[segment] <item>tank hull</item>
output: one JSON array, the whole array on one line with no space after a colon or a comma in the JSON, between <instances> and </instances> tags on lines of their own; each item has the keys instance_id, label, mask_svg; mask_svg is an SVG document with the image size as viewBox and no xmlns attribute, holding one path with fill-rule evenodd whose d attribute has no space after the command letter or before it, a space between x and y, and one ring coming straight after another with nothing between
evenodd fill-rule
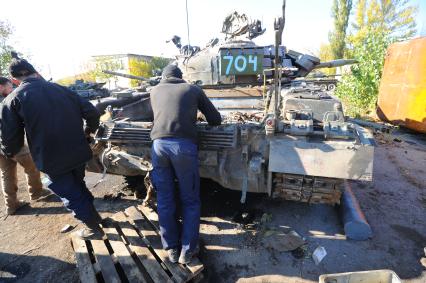
<instances>
[{"instance_id":1,"label":"tank hull","mask_svg":"<svg viewBox=\"0 0 426 283\"><path fill-rule=\"evenodd\" d=\"M343 190L342 184L344 179L364 180L372 180L372 163L374 151L374 145L369 142L371 137L364 133L356 139L324 141L315 137L297 136L281 133L270 137L266 135L264 128L260 123L234 123L230 122L220 126L211 127L202 123L198 124L199 136L199 171L201 177L212 179L224 187L242 192L242 201L244 201L246 192L261 193L290 200L312 203L321 203L336 204L340 202L340 196ZM96 137L99 143L104 144L104 149L96 154L92 163L99 166L91 166L91 170L101 172L105 167L108 173L131 176L144 175L152 169L151 158L150 122L105 123Z\"/></svg>"}]
</instances>

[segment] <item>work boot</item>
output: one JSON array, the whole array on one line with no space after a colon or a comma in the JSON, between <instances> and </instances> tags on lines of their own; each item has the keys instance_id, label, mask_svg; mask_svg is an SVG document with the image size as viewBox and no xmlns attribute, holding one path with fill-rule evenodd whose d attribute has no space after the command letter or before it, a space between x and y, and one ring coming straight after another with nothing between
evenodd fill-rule
<instances>
[{"instance_id":1,"label":"work boot","mask_svg":"<svg viewBox=\"0 0 426 283\"><path fill-rule=\"evenodd\" d=\"M29 204L28 202L22 200L18 200L14 205L6 207L6 214L9 215L13 215L17 212L16 211L25 206Z\"/></svg>"},{"instance_id":2,"label":"work boot","mask_svg":"<svg viewBox=\"0 0 426 283\"><path fill-rule=\"evenodd\" d=\"M171 249L167 250L168 254L168 259L169 257L170 262L175 263L177 263L179 258L179 250L175 248L176 249Z\"/></svg>"},{"instance_id":3,"label":"work boot","mask_svg":"<svg viewBox=\"0 0 426 283\"><path fill-rule=\"evenodd\" d=\"M198 246L192 251L187 251L185 252L182 250L179 257L178 262L181 264L189 264L194 256L198 255L199 251L199 247Z\"/></svg>"},{"instance_id":4,"label":"work boot","mask_svg":"<svg viewBox=\"0 0 426 283\"><path fill-rule=\"evenodd\" d=\"M51 195L52 193L51 191L46 189L43 189L39 191L35 193L34 193L30 196L30 200L33 201L40 201L44 199L46 197Z\"/></svg>"}]
</instances>

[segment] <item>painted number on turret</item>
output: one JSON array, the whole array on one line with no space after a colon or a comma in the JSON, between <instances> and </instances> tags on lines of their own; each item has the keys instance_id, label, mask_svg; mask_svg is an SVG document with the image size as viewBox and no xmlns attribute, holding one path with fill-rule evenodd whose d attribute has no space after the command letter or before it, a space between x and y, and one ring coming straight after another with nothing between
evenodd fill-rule
<instances>
[{"instance_id":1,"label":"painted number on turret","mask_svg":"<svg viewBox=\"0 0 426 283\"><path fill-rule=\"evenodd\" d=\"M263 54L241 54L241 50L235 50L229 51L221 51L220 64L221 75L229 76L230 75L250 75L261 74L263 70L262 62L263 60Z\"/></svg>"}]
</instances>

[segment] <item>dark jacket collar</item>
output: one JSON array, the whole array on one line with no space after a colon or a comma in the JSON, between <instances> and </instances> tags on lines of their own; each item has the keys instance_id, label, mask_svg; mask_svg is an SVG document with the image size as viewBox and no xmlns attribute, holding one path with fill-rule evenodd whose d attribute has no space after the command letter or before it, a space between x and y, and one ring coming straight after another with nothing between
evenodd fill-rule
<instances>
[{"instance_id":1,"label":"dark jacket collar","mask_svg":"<svg viewBox=\"0 0 426 283\"><path fill-rule=\"evenodd\" d=\"M31 82L40 81L44 81L44 79L40 77L29 77L25 79L21 82L21 84Z\"/></svg>"},{"instance_id":2,"label":"dark jacket collar","mask_svg":"<svg viewBox=\"0 0 426 283\"><path fill-rule=\"evenodd\" d=\"M159 82L162 83L169 83L173 84L186 83L186 81L182 79L173 77L170 77L166 79L163 79Z\"/></svg>"}]
</instances>

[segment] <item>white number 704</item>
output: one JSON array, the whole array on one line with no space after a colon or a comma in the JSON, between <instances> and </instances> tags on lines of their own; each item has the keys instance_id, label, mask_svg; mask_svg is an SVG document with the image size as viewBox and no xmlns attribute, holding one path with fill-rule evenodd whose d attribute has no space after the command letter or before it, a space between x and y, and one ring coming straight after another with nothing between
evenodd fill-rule
<instances>
[{"instance_id":1,"label":"white number 704","mask_svg":"<svg viewBox=\"0 0 426 283\"><path fill-rule=\"evenodd\" d=\"M242 72L246 71L247 67L247 64L252 64L253 66L253 71L256 72L257 70L257 56L255 55L249 55L248 58L248 63L246 57L242 55L239 55L235 57L231 55L226 55L222 57L224 60L228 60L228 62L226 68L225 75L229 75L232 67L232 65L234 65L234 69L238 72Z\"/></svg>"}]
</instances>

